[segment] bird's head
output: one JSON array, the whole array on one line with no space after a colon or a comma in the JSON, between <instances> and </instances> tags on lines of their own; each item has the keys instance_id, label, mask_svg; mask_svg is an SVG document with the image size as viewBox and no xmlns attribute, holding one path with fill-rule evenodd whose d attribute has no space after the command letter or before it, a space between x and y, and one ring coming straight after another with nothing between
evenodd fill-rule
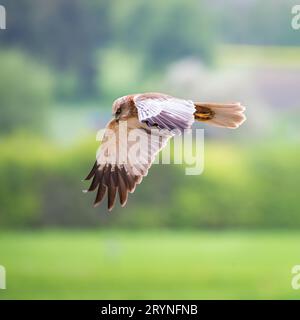
<instances>
[{"instance_id":1,"label":"bird's head","mask_svg":"<svg viewBox=\"0 0 300 320\"><path fill-rule=\"evenodd\" d=\"M126 120L128 117L130 113L130 104L126 96L116 99L113 103L112 110L113 115L117 121L122 120Z\"/></svg>"}]
</instances>

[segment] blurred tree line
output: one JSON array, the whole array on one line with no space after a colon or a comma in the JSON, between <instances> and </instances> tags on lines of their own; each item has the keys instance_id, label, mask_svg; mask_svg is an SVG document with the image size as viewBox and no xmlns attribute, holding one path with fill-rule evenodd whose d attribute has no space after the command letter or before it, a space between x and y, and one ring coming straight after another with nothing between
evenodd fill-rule
<instances>
[{"instance_id":1,"label":"blurred tree line","mask_svg":"<svg viewBox=\"0 0 300 320\"><path fill-rule=\"evenodd\" d=\"M156 0L150 1L133 0L129 1L115 0L111 1L97 0L86 1L82 0L29 0L11 1L3 1L8 13L8 28L0 37L0 46L19 48L42 63L54 68L58 75L56 89L56 94L61 98L95 98L105 94L97 84L96 80L102 72L97 59L101 59L102 49L113 48L143 60L143 72L152 72L173 61L187 55L200 55L204 61L209 62L212 56L214 39L213 25L207 9L196 0L183 1L179 0L165 1Z\"/></svg>"},{"instance_id":2,"label":"blurred tree line","mask_svg":"<svg viewBox=\"0 0 300 320\"><path fill-rule=\"evenodd\" d=\"M0 143L1 154L0 161L0 227L29 227L56 226L89 227L172 228L300 228L299 201L297 191L300 180L299 174L295 174L299 168L300 152L292 145L248 145L244 147L226 144L206 144L205 172L199 176L187 176L182 165L153 165L151 172L137 188L134 194L130 194L127 206L121 209L118 203L112 212L108 214L106 199L100 207L93 208L92 203L96 193L82 194L81 190L87 187L89 183L81 181L90 169L97 143L80 143L74 148L62 149L35 136L19 133ZM30 140L30 149L25 147Z\"/></svg>"},{"instance_id":3,"label":"blurred tree line","mask_svg":"<svg viewBox=\"0 0 300 320\"><path fill-rule=\"evenodd\" d=\"M217 14L219 18L219 24L220 36L225 42L241 44L261 45L296 46L300 46L300 38L297 30L294 30L291 26L291 21L293 16L291 12L293 6L297 4L294 0L254 0L236 1L232 0L236 10L228 10L229 6L228 2L220 3L216 7Z\"/></svg>"},{"instance_id":4,"label":"blurred tree line","mask_svg":"<svg viewBox=\"0 0 300 320\"><path fill-rule=\"evenodd\" d=\"M231 10L224 4L213 1L185 0L154 0L150 1L140 0L121 1L89 0L23 0L15 1L3 0L2 4L6 6L8 14L8 29L0 34L0 42L1 48L5 47L19 49L28 54L32 58L54 70L56 76L55 87L56 97L66 99L112 99L107 96L105 79L111 72L116 74L115 63L119 69L126 68L128 56L132 58L129 65L134 69L140 68L140 73L149 74L160 72L169 64L183 57L192 56L200 57L203 62L209 64L213 62L216 41L246 44L283 45L299 45L300 41L290 26L292 1L278 0L275 6L272 0L233 1L236 10ZM112 70L103 67L107 62L107 56L112 57L109 61ZM117 51L119 56L113 55Z\"/></svg>"},{"instance_id":5,"label":"blurred tree line","mask_svg":"<svg viewBox=\"0 0 300 320\"><path fill-rule=\"evenodd\" d=\"M290 1L278 1L278 5L273 6L271 1L246 1L240 8L240 14L236 15L236 10L228 10L221 4L215 5L206 1L190 0L184 1L178 0L154 1L134 0L129 1L115 0L110 1L100 0L85 1L81 0L23 0L15 1L3 0L2 4L7 8L7 30L0 33L1 63L2 78L0 88L1 122L1 132L10 131L15 121L15 127L22 126L32 127L37 127L37 119L46 118L47 104L49 110L51 99L75 101L99 100L108 104L117 96L131 92L153 90L158 78L166 67L174 61L187 56L196 56L207 64L213 64L216 40L242 43L275 44L290 45L299 44L299 37L294 37L294 32L288 23L290 18ZM15 94L16 88L23 93Z\"/></svg>"},{"instance_id":6,"label":"blurred tree line","mask_svg":"<svg viewBox=\"0 0 300 320\"><path fill-rule=\"evenodd\" d=\"M0 83L0 134L10 134L17 130L26 128L32 132L39 133L43 131L44 127L47 123L46 112L53 100L53 86L54 80L46 67L37 64L23 54L16 51L7 50L0 52L0 68L1 72Z\"/></svg>"}]
</instances>

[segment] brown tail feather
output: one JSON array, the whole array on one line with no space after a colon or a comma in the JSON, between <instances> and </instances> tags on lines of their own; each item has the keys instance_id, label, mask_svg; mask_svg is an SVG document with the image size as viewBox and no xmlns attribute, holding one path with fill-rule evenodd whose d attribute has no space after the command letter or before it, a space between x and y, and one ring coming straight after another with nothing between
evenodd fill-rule
<instances>
[{"instance_id":1,"label":"brown tail feather","mask_svg":"<svg viewBox=\"0 0 300 320\"><path fill-rule=\"evenodd\" d=\"M242 113L245 111L245 107L244 107L239 103L221 104L223 103L209 103L195 102L195 108L196 110L194 114L195 120L205 122L215 126L230 128L236 128L240 126L246 119L245 115Z\"/></svg>"}]
</instances>

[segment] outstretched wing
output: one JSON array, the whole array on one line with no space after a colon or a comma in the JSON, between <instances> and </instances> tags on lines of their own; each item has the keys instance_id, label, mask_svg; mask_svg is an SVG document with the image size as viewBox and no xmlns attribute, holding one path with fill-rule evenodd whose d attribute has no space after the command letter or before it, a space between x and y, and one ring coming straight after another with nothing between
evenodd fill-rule
<instances>
[{"instance_id":1,"label":"outstretched wing","mask_svg":"<svg viewBox=\"0 0 300 320\"><path fill-rule=\"evenodd\" d=\"M182 131L191 127L194 121L194 117L195 107L192 101L175 98L171 96L158 93L149 93L145 94L139 94L134 96L133 100L138 111L138 117L140 121L146 123L149 127L156 126L161 129L166 129L172 131Z\"/></svg>"},{"instance_id":2,"label":"outstretched wing","mask_svg":"<svg viewBox=\"0 0 300 320\"><path fill-rule=\"evenodd\" d=\"M103 199L107 192L108 198L108 210L111 211L114 205L117 192L118 192L121 205L125 206L128 196L128 192L133 193L137 184L141 183L143 177L147 175L149 169L154 160L156 155L166 144L172 135L169 131L148 128L145 124L141 124L135 116L125 121L120 121L112 120L106 128L102 142L93 168L86 178L86 180L92 179L91 185L87 191L93 191L97 189L97 193L94 205L97 206Z\"/></svg>"}]
</instances>

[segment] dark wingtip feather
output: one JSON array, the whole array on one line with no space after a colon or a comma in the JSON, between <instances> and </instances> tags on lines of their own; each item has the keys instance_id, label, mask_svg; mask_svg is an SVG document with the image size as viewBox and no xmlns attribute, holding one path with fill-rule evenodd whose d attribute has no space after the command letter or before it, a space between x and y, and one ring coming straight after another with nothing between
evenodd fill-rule
<instances>
[{"instance_id":1,"label":"dark wingtip feather","mask_svg":"<svg viewBox=\"0 0 300 320\"><path fill-rule=\"evenodd\" d=\"M128 187L122 176L121 172L119 170L118 173L118 186L119 198L121 206L124 207L126 205L128 197Z\"/></svg>"},{"instance_id":2,"label":"dark wingtip feather","mask_svg":"<svg viewBox=\"0 0 300 320\"><path fill-rule=\"evenodd\" d=\"M127 186L130 193L132 193L135 189L136 185L135 180L130 174L131 173L127 173L123 165L120 170L120 173L122 177L124 182Z\"/></svg>"},{"instance_id":3,"label":"dark wingtip feather","mask_svg":"<svg viewBox=\"0 0 300 320\"><path fill-rule=\"evenodd\" d=\"M115 185L113 177L113 173L111 170L109 178L108 195L108 209L110 212L113 208L115 203L117 188Z\"/></svg>"},{"instance_id":4,"label":"dark wingtip feather","mask_svg":"<svg viewBox=\"0 0 300 320\"><path fill-rule=\"evenodd\" d=\"M137 175L136 177L135 175L135 180L136 184L140 184L143 178L143 176L141 175Z\"/></svg>"},{"instance_id":5,"label":"dark wingtip feather","mask_svg":"<svg viewBox=\"0 0 300 320\"><path fill-rule=\"evenodd\" d=\"M87 190L87 192L94 191L97 187L99 185L102 183L105 167L101 169L100 167L100 170L98 165L96 172L95 170L94 176L92 182L90 186Z\"/></svg>"},{"instance_id":6,"label":"dark wingtip feather","mask_svg":"<svg viewBox=\"0 0 300 320\"><path fill-rule=\"evenodd\" d=\"M103 180L103 184L104 182L106 186L109 187L110 183L111 167L112 167L111 164L110 164L106 165L106 166L104 170Z\"/></svg>"},{"instance_id":7,"label":"dark wingtip feather","mask_svg":"<svg viewBox=\"0 0 300 320\"><path fill-rule=\"evenodd\" d=\"M94 175L96 171L99 166L96 160L94 164L94 165L91 170L89 174L88 174L84 180L90 180Z\"/></svg>"},{"instance_id":8,"label":"dark wingtip feather","mask_svg":"<svg viewBox=\"0 0 300 320\"><path fill-rule=\"evenodd\" d=\"M108 188L108 211L111 211L113 208L115 203L116 195L117 188L112 186Z\"/></svg>"},{"instance_id":9,"label":"dark wingtip feather","mask_svg":"<svg viewBox=\"0 0 300 320\"><path fill-rule=\"evenodd\" d=\"M94 191L97 187L99 183L99 177L97 173L95 173L94 177L90 186L87 191Z\"/></svg>"},{"instance_id":10,"label":"dark wingtip feather","mask_svg":"<svg viewBox=\"0 0 300 320\"><path fill-rule=\"evenodd\" d=\"M106 186L102 184L101 186L100 184L98 190L95 201L94 202L94 207L96 207L100 204L104 197L106 192Z\"/></svg>"}]
</instances>

